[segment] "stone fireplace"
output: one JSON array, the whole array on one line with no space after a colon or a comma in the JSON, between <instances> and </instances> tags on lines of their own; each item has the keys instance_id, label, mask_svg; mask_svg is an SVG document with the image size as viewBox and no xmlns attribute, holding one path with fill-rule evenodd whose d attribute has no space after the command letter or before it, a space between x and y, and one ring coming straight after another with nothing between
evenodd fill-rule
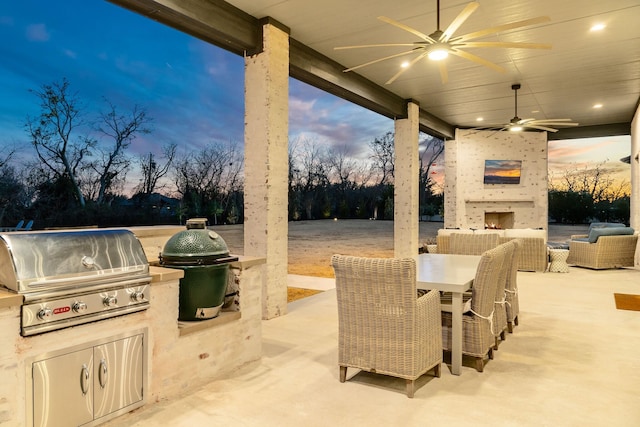
<instances>
[{"instance_id":1,"label":"stone fireplace","mask_svg":"<svg viewBox=\"0 0 640 427\"><path fill-rule=\"evenodd\" d=\"M514 228L514 212L485 212L485 228L494 229L507 229Z\"/></svg>"},{"instance_id":2,"label":"stone fireplace","mask_svg":"<svg viewBox=\"0 0 640 427\"><path fill-rule=\"evenodd\" d=\"M518 133L456 129L456 140L445 141L445 227L484 229L486 225L492 224L503 229L514 228L540 228L547 229L548 217L548 188L547 137L545 132L526 132ZM484 184L484 169L486 160L521 160L521 177L519 184Z\"/></svg>"}]
</instances>

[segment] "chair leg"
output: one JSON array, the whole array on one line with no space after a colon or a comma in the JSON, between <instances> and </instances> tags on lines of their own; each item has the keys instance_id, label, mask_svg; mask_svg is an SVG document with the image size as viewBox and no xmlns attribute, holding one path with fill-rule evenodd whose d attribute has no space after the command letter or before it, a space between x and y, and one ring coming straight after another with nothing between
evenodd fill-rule
<instances>
[{"instance_id":1,"label":"chair leg","mask_svg":"<svg viewBox=\"0 0 640 427\"><path fill-rule=\"evenodd\" d=\"M439 362L434 368L434 377L440 378L441 376L441 365Z\"/></svg>"},{"instance_id":2,"label":"chair leg","mask_svg":"<svg viewBox=\"0 0 640 427\"><path fill-rule=\"evenodd\" d=\"M489 347L488 354L489 359L493 360L494 356L493 354L493 350L494 349L490 348Z\"/></svg>"},{"instance_id":3,"label":"chair leg","mask_svg":"<svg viewBox=\"0 0 640 427\"><path fill-rule=\"evenodd\" d=\"M406 393L408 398L412 398L414 397L415 383L415 382L416 381L407 379L406 382Z\"/></svg>"},{"instance_id":4,"label":"chair leg","mask_svg":"<svg viewBox=\"0 0 640 427\"><path fill-rule=\"evenodd\" d=\"M508 322L507 327L508 325L508 331L509 333L513 333L513 322Z\"/></svg>"},{"instance_id":5,"label":"chair leg","mask_svg":"<svg viewBox=\"0 0 640 427\"><path fill-rule=\"evenodd\" d=\"M499 341L497 336L495 337L494 338L494 344L493 349L497 351L499 346Z\"/></svg>"},{"instance_id":6,"label":"chair leg","mask_svg":"<svg viewBox=\"0 0 640 427\"><path fill-rule=\"evenodd\" d=\"M484 362L483 357L476 357L475 360L476 364L476 368L477 372L483 372L484 364Z\"/></svg>"},{"instance_id":7,"label":"chair leg","mask_svg":"<svg viewBox=\"0 0 640 427\"><path fill-rule=\"evenodd\" d=\"M516 325L516 327L519 323L519 316L516 316L514 319L514 325Z\"/></svg>"},{"instance_id":8,"label":"chair leg","mask_svg":"<svg viewBox=\"0 0 640 427\"><path fill-rule=\"evenodd\" d=\"M340 366L340 382L343 383L346 381L347 366Z\"/></svg>"},{"instance_id":9,"label":"chair leg","mask_svg":"<svg viewBox=\"0 0 640 427\"><path fill-rule=\"evenodd\" d=\"M505 341L506 337L504 329L500 334L500 339L503 341Z\"/></svg>"}]
</instances>

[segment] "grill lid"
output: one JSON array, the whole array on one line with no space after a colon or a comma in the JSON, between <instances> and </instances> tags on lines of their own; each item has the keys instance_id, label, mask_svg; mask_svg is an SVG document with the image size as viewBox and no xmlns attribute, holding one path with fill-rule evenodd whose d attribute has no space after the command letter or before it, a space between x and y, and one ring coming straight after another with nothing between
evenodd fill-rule
<instances>
[{"instance_id":1,"label":"grill lid","mask_svg":"<svg viewBox=\"0 0 640 427\"><path fill-rule=\"evenodd\" d=\"M133 278L139 276L149 276L149 266L140 242L131 231L123 229L93 229L87 230L28 232L16 232L0 234L0 284L19 293L35 292L45 289L66 288Z\"/></svg>"},{"instance_id":2,"label":"grill lid","mask_svg":"<svg viewBox=\"0 0 640 427\"><path fill-rule=\"evenodd\" d=\"M214 264L228 257L229 251L224 239L214 231L206 229L206 219L191 219L187 221L186 230L177 233L170 238L166 243L160 256L160 262L164 265L199 265Z\"/></svg>"}]
</instances>

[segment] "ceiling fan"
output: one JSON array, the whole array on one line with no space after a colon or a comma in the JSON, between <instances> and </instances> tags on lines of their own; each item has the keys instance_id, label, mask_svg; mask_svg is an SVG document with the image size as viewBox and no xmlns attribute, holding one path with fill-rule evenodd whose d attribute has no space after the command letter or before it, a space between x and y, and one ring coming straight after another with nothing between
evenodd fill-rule
<instances>
[{"instance_id":1,"label":"ceiling fan","mask_svg":"<svg viewBox=\"0 0 640 427\"><path fill-rule=\"evenodd\" d=\"M515 96L515 115L508 123L499 125L474 128L475 129L485 129L489 130L493 129L497 131L502 131L506 130L514 132L519 132L525 130L540 130L550 132L556 132L559 130L554 128L565 126L570 127L579 125L579 123L573 122L569 119L540 119L540 120L532 118L522 119L518 117L517 104L517 91L521 88L521 84L514 84L510 87L514 90Z\"/></svg>"},{"instance_id":2,"label":"ceiling fan","mask_svg":"<svg viewBox=\"0 0 640 427\"><path fill-rule=\"evenodd\" d=\"M465 48L483 48L487 47L510 48L551 49L551 44L511 42L475 42L471 40L508 30L532 25L550 21L549 16L544 16L510 23L458 36L453 36L456 31L480 5L475 1L468 4L443 32L440 28L440 1L437 0L437 29L432 33L428 35L385 16L378 16L379 20L399 28L419 37L419 41L408 43L389 43L334 47L335 50L363 48L410 46L410 50L405 51L361 64L344 70L345 73L383 61L407 55L418 54L384 84L391 84L403 73L413 65L425 57L438 62L442 82L446 83L448 79L447 69L443 60L450 54L472 61L500 72L505 72L504 68L494 63L468 52Z\"/></svg>"}]
</instances>

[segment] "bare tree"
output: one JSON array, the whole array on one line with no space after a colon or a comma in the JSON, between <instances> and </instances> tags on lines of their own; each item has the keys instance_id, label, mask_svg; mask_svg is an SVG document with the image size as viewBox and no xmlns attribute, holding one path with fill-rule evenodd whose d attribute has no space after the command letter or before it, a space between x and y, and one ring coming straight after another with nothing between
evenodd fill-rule
<instances>
[{"instance_id":1,"label":"bare tree","mask_svg":"<svg viewBox=\"0 0 640 427\"><path fill-rule=\"evenodd\" d=\"M370 157L372 161L372 167L378 174L378 180L377 185L393 184L395 163L394 146L394 135L392 132L388 132L381 137L376 138L368 144L372 152Z\"/></svg>"},{"instance_id":2,"label":"bare tree","mask_svg":"<svg viewBox=\"0 0 640 427\"><path fill-rule=\"evenodd\" d=\"M595 203L605 200L612 200L628 194L630 189L627 182L620 183L614 187L614 180L612 176L613 171L605 167L606 160L596 164L589 164L580 169L575 165L569 167L563 171L560 177L549 179L549 189L552 191L563 191L589 194Z\"/></svg>"},{"instance_id":3,"label":"bare tree","mask_svg":"<svg viewBox=\"0 0 640 427\"><path fill-rule=\"evenodd\" d=\"M176 153L177 145L173 143L162 146L162 156L156 161L156 156L152 153L148 153L144 155L140 155L137 162L142 172L142 179L139 184L135 189L136 193L148 196L160 188L159 181L167 175L170 169L173 164Z\"/></svg>"},{"instance_id":4,"label":"bare tree","mask_svg":"<svg viewBox=\"0 0 640 427\"><path fill-rule=\"evenodd\" d=\"M231 143L226 145L214 143L194 154L190 154L175 162L175 180L177 191L188 206L190 213L199 215L214 216L214 223L218 222L219 215L228 210L233 194L242 188L243 155L238 151L237 144Z\"/></svg>"},{"instance_id":5,"label":"bare tree","mask_svg":"<svg viewBox=\"0 0 640 427\"><path fill-rule=\"evenodd\" d=\"M296 199L304 211L307 219L311 219L315 218L314 211L323 201L322 189L326 188L329 182L328 171L326 160L326 155L315 140L302 139L290 144L289 156L290 168L290 186L297 196Z\"/></svg>"},{"instance_id":6,"label":"bare tree","mask_svg":"<svg viewBox=\"0 0 640 427\"><path fill-rule=\"evenodd\" d=\"M100 122L97 128L99 132L111 140L111 144L106 149L101 147L96 150L100 153L99 158L90 163L88 167L95 173L98 190L95 203L102 204L106 202L106 196L119 185L123 185L126 177L126 173L130 166L131 162L125 151L139 134L147 134L151 132L147 126L150 121L145 111L136 106L126 115L119 114L113 104L105 100L109 106L108 111L100 113Z\"/></svg>"},{"instance_id":7,"label":"bare tree","mask_svg":"<svg viewBox=\"0 0 640 427\"><path fill-rule=\"evenodd\" d=\"M78 179L78 172L84 158L90 154L92 149L95 145L95 140L85 135L76 135L76 131L85 124L78 106L79 102L75 94L69 94L69 82L64 78L61 82L55 82L49 85L44 85L38 90L31 90L40 100L41 113L39 117L35 118L28 117L25 126L31 142L41 163L53 173L56 179L68 180L76 199L80 206L85 206L85 200Z\"/></svg>"}]
</instances>

